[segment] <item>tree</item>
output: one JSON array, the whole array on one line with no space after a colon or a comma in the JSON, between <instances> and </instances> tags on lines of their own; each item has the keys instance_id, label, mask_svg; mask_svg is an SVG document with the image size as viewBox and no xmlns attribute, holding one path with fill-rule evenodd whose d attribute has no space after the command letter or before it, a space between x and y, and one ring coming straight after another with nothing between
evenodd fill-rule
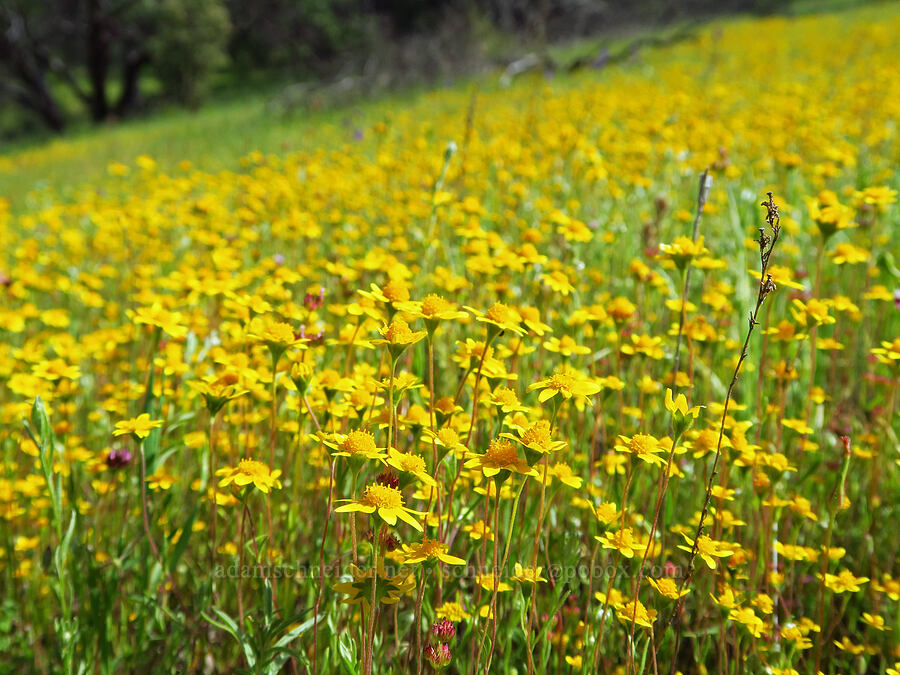
<instances>
[{"instance_id":1,"label":"tree","mask_svg":"<svg viewBox=\"0 0 900 675\"><path fill-rule=\"evenodd\" d=\"M157 19L160 29L156 31L148 43L151 52L154 69L169 97L178 102L192 107L198 105L207 94L213 74L228 63L227 49L231 26L228 11L220 0L159 0Z\"/></svg>"},{"instance_id":2,"label":"tree","mask_svg":"<svg viewBox=\"0 0 900 675\"><path fill-rule=\"evenodd\" d=\"M230 26L223 0L19 0L1 0L0 5L0 93L38 116L51 130L62 131L72 106L63 105L65 99L73 100L84 109L93 121L100 122L130 114L141 104L140 81L146 68L155 69L166 85L166 93L180 102L196 103L203 94L211 73L225 63L225 52ZM114 98L109 94L117 80L118 95Z\"/></svg>"}]
</instances>

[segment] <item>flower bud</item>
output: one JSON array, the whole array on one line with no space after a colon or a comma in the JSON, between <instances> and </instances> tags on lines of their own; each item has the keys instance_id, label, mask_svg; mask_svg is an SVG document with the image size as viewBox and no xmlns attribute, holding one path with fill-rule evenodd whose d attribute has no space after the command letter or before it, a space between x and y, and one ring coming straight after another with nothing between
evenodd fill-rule
<instances>
[{"instance_id":1,"label":"flower bud","mask_svg":"<svg viewBox=\"0 0 900 675\"><path fill-rule=\"evenodd\" d=\"M434 623L431 628L431 634L434 639L433 641L439 643L450 641L455 635L455 627L451 621L447 619L442 620Z\"/></svg>"},{"instance_id":2,"label":"flower bud","mask_svg":"<svg viewBox=\"0 0 900 675\"><path fill-rule=\"evenodd\" d=\"M451 655L448 644L444 643L437 646L429 645L424 649L425 658L435 670L441 670L447 667L451 660Z\"/></svg>"},{"instance_id":3,"label":"flower bud","mask_svg":"<svg viewBox=\"0 0 900 675\"><path fill-rule=\"evenodd\" d=\"M132 461L132 453L126 449L123 448L119 449L111 449L106 459L107 466L111 469L118 469L126 467Z\"/></svg>"}]
</instances>

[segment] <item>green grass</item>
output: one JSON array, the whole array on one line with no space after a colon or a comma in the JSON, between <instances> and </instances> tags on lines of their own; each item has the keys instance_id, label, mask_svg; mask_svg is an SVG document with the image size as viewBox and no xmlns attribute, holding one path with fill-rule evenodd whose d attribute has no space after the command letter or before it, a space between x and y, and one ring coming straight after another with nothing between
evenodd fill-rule
<instances>
[{"instance_id":1,"label":"green grass","mask_svg":"<svg viewBox=\"0 0 900 675\"><path fill-rule=\"evenodd\" d=\"M893 22L844 40L844 26L873 23L888 12L870 7L849 18L734 23L721 33L568 75L525 74L507 91L492 77L461 81L445 92L410 90L320 111L271 112L266 91L216 103L196 113L171 111L43 144L23 144L0 161L0 192L24 213L5 222L9 306L2 308L0 448L10 477L44 480L45 492L0 486L6 510L0 605L0 654L26 672L71 664L71 670L185 672L213 662L216 672L234 672L254 642L269 648L296 620L298 633L318 614L318 636L289 640L300 662L314 653L322 673L351 671L362 644L361 624L328 581L320 607L316 576L276 584L220 578L214 564L267 561L274 547L300 561L350 561L356 521L328 510L382 470L374 464L363 474L343 460L328 479L329 455L307 431L378 427L388 412L387 445L430 448L427 436L391 434L395 408L370 391L372 377L388 377L389 354L342 344L375 332L381 318L355 322L345 307L395 269L408 273L412 298L434 288L460 304L485 309L497 301L536 307L551 327L547 336L529 335L505 356L522 402L538 400L528 388L571 360L554 356L544 340L565 335L589 349L572 363L622 382L580 413L571 403L529 409L526 418L553 420L562 458L590 485L572 493L555 480L546 502L532 486L520 502L493 500L495 522L514 561L579 573L562 583L504 593L495 671L521 673L534 634L540 672L561 672L586 635L585 672L609 672L629 651L628 624L602 614L592 591L633 593L634 560L600 547L596 535L613 533L570 495L622 504L619 524L646 533L663 505L661 549L648 562L693 562L681 545L718 474L710 469L728 384L758 287L746 273L755 266L746 239L762 222L759 204L769 188L784 208L785 232L774 258L818 297L850 298L861 306L858 320L847 310L816 335L846 342L846 351L817 353L816 342L762 341L763 329L793 317L799 332L807 328L793 301L806 298L783 283L768 302L729 412L728 437L751 442L755 431L773 471L769 488L754 478L768 464L723 462L722 484L735 490L728 512L747 522L721 539L740 544L742 561L698 571L685 607L682 658L724 672L758 672L795 663L807 674L818 657L772 648L774 631L799 616L822 623L827 671L884 672L900 631L900 619L874 581L897 566L889 524L899 502L893 418L895 392L885 366L866 363L869 348L898 334L900 319L888 300L859 300L872 283L897 284L875 259L898 248L897 208L869 223L834 235L827 248L851 241L873 251L871 270L815 262L819 237L803 203L819 191L814 167L825 147L857 147L855 103L872 112L872 128L889 127L897 47L878 43L898 27L896 3ZM442 324L432 360L423 340L394 365L466 406L454 424L480 454L503 425L481 400L474 359L456 358L462 340L493 335L473 321ZM706 406L695 427L698 453L686 452L670 490L643 461L618 474L612 445L629 433L669 434L674 425L663 405L663 383L682 366L695 374L690 403ZM236 303L263 299L292 325L321 326L333 341L293 354L322 373L302 402L270 373L275 365ZM726 268L696 270L691 287L647 245L689 234L702 162L717 161L716 144L736 129L729 158L739 175L719 166L701 226L710 254ZM248 536L238 503L213 509L207 481L242 454L266 457L285 482L270 498L246 494ZM815 579L819 561L784 564L781 583L764 575L775 543L843 547L846 557L823 567L873 578L861 595L833 597ZM855 187L898 186L897 135L892 132L827 182L848 203ZM188 385L221 365L221 357L253 368L246 392L214 427ZM411 595L371 633L381 658L376 672L399 671L411 625L422 627ZM446 512L469 524L488 515L490 504L452 452L448 457ZM744 602L778 592L779 606L759 641L709 597L732 585ZM456 598L474 610L486 597L469 575L442 585L417 569L427 627L441 602ZM177 184L151 171L107 181L107 166L151 154L166 171L189 159L197 168L241 171L216 176L176 170ZM833 511L838 447L830 423L845 425L861 452L844 475L851 511ZM451 672L467 672L489 630L476 619L460 625ZM156 321L191 332L182 338L134 327L132 309L159 304L179 311ZM714 330L714 338L683 341L671 332L686 299ZM143 441L111 437L113 426L142 411L166 421ZM333 400L325 371L350 373L367 406L355 420L345 391ZM679 651L663 624L675 605L645 589L658 613L662 671ZM634 299L630 317L615 322L592 308L591 329L570 318L593 305L611 307L610 298ZM462 530L451 551L487 569L488 539L470 540ZM858 658L833 647L831 637L870 641L884 655ZM131 448L139 466L115 473L106 468L106 446ZM660 356L629 354L619 344L642 335L663 345ZM403 423L415 427L411 404L430 406L424 389L403 389ZM78 364L77 389L33 374ZM304 292L328 289L319 317L297 307ZM884 612L890 633L863 632L862 611ZM29 407L30 390L53 393L51 417ZM514 254L534 239L545 262L524 266ZM795 170L769 159L792 146L807 161ZM559 223L569 219L592 231L587 241L569 241ZM179 479L170 490L146 490L143 473ZM17 434L23 414L32 421L32 459ZM71 470L57 477L53 423ZM469 144L464 124L476 85L480 92ZM552 271L572 282L571 294L549 292ZM814 427L815 454L796 429L801 418ZM254 149L276 156L243 168L239 159ZM360 541L361 559L374 568L378 549ZM768 374L790 361L798 381ZM622 572L586 578L577 570L611 568ZM831 402L808 403L817 381ZM460 144L452 160L440 160L449 138ZM438 265L471 284L455 289ZM777 470L776 451L799 471ZM533 598L539 625L523 620ZM648 636L641 635L636 660L647 655ZM39 185L57 193L26 197ZM535 557L545 536L546 563ZM590 470L594 449L605 462ZM595 645L602 667L590 665Z\"/></svg>"},{"instance_id":2,"label":"green grass","mask_svg":"<svg viewBox=\"0 0 900 675\"><path fill-rule=\"evenodd\" d=\"M238 167L239 159L254 151L282 154L310 148L330 147L353 141L356 132L379 121L389 121L393 110L436 111L431 97L421 87L369 99L362 98L341 107L324 106L318 109L299 108L287 112L273 108L272 102L279 92L257 92L242 99L223 102L194 111L173 109L150 117L80 131L35 145L25 143L4 156L0 154L0 198L8 198L16 209L33 191L49 189L61 197L69 196L77 188L98 182L105 177L109 163L118 162L132 165L137 156L150 155L166 171L188 158L195 168L212 171ZM465 93L472 85L471 80L464 80L453 88ZM493 81L482 81L478 85L481 90L497 87Z\"/></svg>"},{"instance_id":3,"label":"green grass","mask_svg":"<svg viewBox=\"0 0 900 675\"><path fill-rule=\"evenodd\" d=\"M144 154L150 155L164 167L170 168L185 158L190 158L196 166L208 169L225 168L250 151L281 152L295 148L299 142L310 137L315 129L331 126L342 113L334 111L287 117L267 112L267 96L258 94L245 100L218 104L195 111L172 110L152 117L78 132L33 148L24 148L11 156L10 166L0 168L0 194L15 201L29 191L45 187L64 191L74 183L92 183L102 178L110 162L132 163L135 157Z\"/></svg>"},{"instance_id":4,"label":"green grass","mask_svg":"<svg viewBox=\"0 0 900 675\"><path fill-rule=\"evenodd\" d=\"M168 109L143 117L97 127L81 127L63 137L34 136L8 146L0 156L0 197L9 200L15 210L35 195L35 191L49 190L64 198L79 188L102 180L111 162L133 163L139 155L151 155L165 171L188 158L196 168L213 171L237 167L240 158L254 151L282 154L303 149L332 147L353 140L355 131L390 117L391 111L406 109L412 114L433 113L433 101L423 86L337 106L322 105L319 109L298 108L286 114L270 105L282 90L271 88L241 92L240 97L219 99L198 110ZM661 28L631 29L611 35L551 46L549 56L562 67L577 60L596 56L605 47L612 56L626 53L632 44L640 45L642 56L678 39L689 39L693 31L688 23ZM865 3L874 5L865 11L876 17L886 3L835 0L819 3L795 0L780 11L793 14L848 10ZM496 73L476 78L464 78L452 87L460 92L493 90L498 86ZM553 87L568 88L586 79L603 76L593 70L574 77L564 74L554 78Z\"/></svg>"}]
</instances>

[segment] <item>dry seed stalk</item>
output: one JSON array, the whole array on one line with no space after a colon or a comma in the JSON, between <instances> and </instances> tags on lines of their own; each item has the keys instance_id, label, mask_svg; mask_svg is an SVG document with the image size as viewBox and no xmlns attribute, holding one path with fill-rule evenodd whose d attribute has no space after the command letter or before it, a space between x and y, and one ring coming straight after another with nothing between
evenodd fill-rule
<instances>
[{"instance_id":1,"label":"dry seed stalk","mask_svg":"<svg viewBox=\"0 0 900 675\"><path fill-rule=\"evenodd\" d=\"M749 352L749 343L755 327L758 325L757 317L766 297L777 288L771 275L767 273L770 258L780 234L780 218L777 206L774 201L772 192L767 192L768 199L760 204L768 210L765 219L772 231L772 236L767 235L764 228L759 228L758 242L760 253L761 272L756 303L749 317L749 325L742 349L726 394L712 470L708 477L704 500L688 563L687 574L679 586L679 592L690 586L695 570L695 560L708 513L715 479L718 474L718 466L721 457L725 426L731 397L739 376L741 367ZM678 601L660 635L655 648L658 651L669 626L676 621L676 636L670 668L670 673L674 672L678 651L678 645L680 634L680 617L686 596L682 596Z\"/></svg>"}]
</instances>

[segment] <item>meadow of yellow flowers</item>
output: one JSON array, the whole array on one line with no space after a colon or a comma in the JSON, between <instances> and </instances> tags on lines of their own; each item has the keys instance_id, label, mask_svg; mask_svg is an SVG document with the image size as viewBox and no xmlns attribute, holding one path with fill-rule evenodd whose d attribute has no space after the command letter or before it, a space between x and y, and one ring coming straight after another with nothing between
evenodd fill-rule
<instances>
[{"instance_id":1,"label":"meadow of yellow flowers","mask_svg":"<svg viewBox=\"0 0 900 675\"><path fill-rule=\"evenodd\" d=\"M25 672L371 673L376 672L529 673L900 673L900 511L898 380L900 376L900 40L900 11L889 8L795 19L738 20L708 27L689 40L600 71L427 93L400 110L386 103L363 128L328 127L301 152L251 154L216 172L133 154L109 165L107 178L61 193L8 194L0 204L0 446L4 455L0 483L0 668ZM66 144L4 158L0 170L53 163Z\"/></svg>"}]
</instances>

